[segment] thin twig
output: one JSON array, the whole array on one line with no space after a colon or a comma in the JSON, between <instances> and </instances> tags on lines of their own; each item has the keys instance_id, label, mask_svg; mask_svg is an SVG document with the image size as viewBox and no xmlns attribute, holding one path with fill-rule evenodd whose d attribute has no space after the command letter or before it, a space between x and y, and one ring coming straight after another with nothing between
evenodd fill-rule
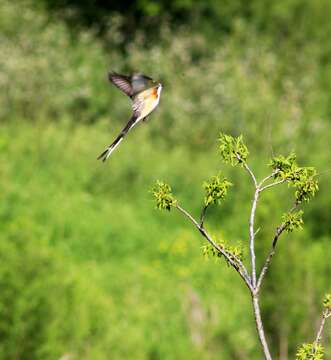
<instances>
[{"instance_id":1,"label":"thin twig","mask_svg":"<svg viewBox=\"0 0 331 360\"><path fill-rule=\"evenodd\" d=\"M326 309L323 313L321 323L318 331L314 342L315 346L319 344L320 343L322 338L322 334L326 321L327 318L331 316L331 311L327 310Z\"/></svg>"},{"instance_id":2,"label":"thin twig","mask_svg":"<svg viewBox=\"0 0 331 360\"><path fill-rule=\"evenodd\" d=\"M275 235L273 240L271 249L263 267L260 274L257 282L256 291L259 292L262 282L270 265L270 264L275 253L276 246L279 238L285 229L285 225L281 225L280 227L277 227Z\"/></svg>"},{"instance_id":3,"label":"thin twig","mask_svg":"<svg viewBox=\"0 0 331 360\"><path fill-rule=\"evenodd\" d=\"M252 283L253 289L255 289L256 283L256 271L255 248L254 241L255 237L254 226L254 221L257 203L260 190L255 176L253 172L247 164L241 157L237 152L236 156L239 162L241 162L246 171L248 172L252 179L255 187L255 191L254 198L252 204L250 219L249 224L249 229L250 247L251 263L252 279Z\"/></svg>"},{"instance_id":4,"label":"thin twig","mask_svg":"<svg viewBox=\"0 0 331 360\"><path fill-rule=\"evenodd\" d=\"M317 346L321 343L323 330L326 322L326 319L330 317L331 315L331 311L328 309L326 309L323 313L321 323L316 336L315 340L313 344L314 345L313 352L315 353L317 349ZM311 356L309 360L313 360L313 356L312 358Z\"/></svg>"},{"instance_id":5,"label":"thin twig","mask_svg":"<svg viewBox=\"0 0 331 360\"><path fill-rule=\"evenodd\" d=\"M204 206L201 212L200 219L200 226L203 227L205 217L208 206L209 205L204 205Z\"/></svg>"},{"instance_id":6,"label":"thin twig","mask_svg":"<svg viewBox=\"0 0 331 360\"><path fill-rule=\"evenodd\" d=\"M265 186L260 188L260 192L264 191L265 190L274 186L276 186L286 182L287 180L288 179L284 179L277 181L273 183L266 185Z\"/></svg>"},{"instance_id":7,"label":"thin twig","mask_svg":"<svg viewBox=\"0 0 331 360\"><path fill-rule=\"evenodd\" d=\"M199 231L214 248L224 256L230 265L234 268L244 281L247 286L252 293L253 290L249 276L247 270L244 265L240 260L236 258L236 261L233 260L232 255L231 253L231 255L216 243L215 243L207 232L193 217L193 216L179 205L174 206L191 221Z\"/></svg>"},{"instance_id":8,"label":"thin twig","mask_svg":"<svg viewBox=\"0 0 331 360\"><path fill-rule=\"evenodd\" d=\"M259 183L259 187L261 188L264 183L275 176L279 171L278 169L276 170L266 177Z\"/></svg>"},{"instance_id":9,"label":"thin twig","mask_svg":"<svg viewBox=\"0 0 331 360\"><path fill-rule=\"evenodd\" d=\"M275 253L276 246L279 238L284 231L286 227L285 224L280 225L282 226L277 227L275 235L273 239L272 246L269 253L263 266L257 282L256 290L258 293L261 287L262 283L262 282L270 265L270 264ZM299 205L296 201L294 205L290 210L290 213L294 211L298 206Z\"/></svg>"},{"instance_id":10,"label":"thin twig","mask_svg":"<svg viewBox=\"0 0 331 360\"><path fill-rule=\"evenodd\" d=\"M251 210L249 225L250 248L251 261L252 279L252 283L254 290L256 286L256 269L255 248L255 235L254 226L255 216L258 198L259 196L259 188L257 188L255 192Z\"/></svg>"},{"instance_id":11,"label":"thin twig","mask_svg":"<svg viewBox=\"0 0 331 360\"><path fill-rule=\"evenodd\" d=\"M256 178L254 174L251 170L247 164L241 157L237 152L236 155L236 156L239 162L240 162L244 165L243 166L245 169L250 175L253 181L255 188L259 187L258 186L258 184Z\"/></svg>"}]
</instances>

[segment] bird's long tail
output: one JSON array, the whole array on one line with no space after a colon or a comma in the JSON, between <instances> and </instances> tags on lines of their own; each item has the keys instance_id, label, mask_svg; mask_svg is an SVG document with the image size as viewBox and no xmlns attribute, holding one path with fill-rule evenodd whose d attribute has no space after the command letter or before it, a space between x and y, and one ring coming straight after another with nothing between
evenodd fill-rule
<instances>
[{"instance_id":1,"label":"bird's long tail","mask_svg":"<svg viewBox=\"0 0 331 360\"><path fill-rule=\"evenodd\" d=\"M107 160L111 154L123 140L128 131L136 125L137 116L136 115L132 115L132 116L125 127L123 128L121 132L113 142L113 143L108 146L105 150L105 151L100 154L97 159L103 161L103 162Z\"/></svg>"}]
</instances>

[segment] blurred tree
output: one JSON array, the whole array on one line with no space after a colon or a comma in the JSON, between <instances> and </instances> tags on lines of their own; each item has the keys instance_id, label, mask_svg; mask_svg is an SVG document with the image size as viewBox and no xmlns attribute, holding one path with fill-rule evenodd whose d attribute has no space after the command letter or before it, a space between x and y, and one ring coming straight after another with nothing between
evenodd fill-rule
<instances>
[{"instance_id":1,"label":"blurred tree","mask_svg":"<svg viewBox=\"0 0 331 360\"><path fill-rule=\"evenodd\" d=\"M168 20L174 24L188 24L199 29L208 27L214 35L219 31L224 32L232 31L237 20L242 20L255 26L257 30L278 37L293 37L300 41L306 38L317 37L326 40L326 32L330 35L331 27L328 16L331 10L330 1L326 0L315 1L303 0L282 0L270 3L263 0L254 0L250 1L240 0L158 0L127 0L117 1L95 0L42 0L48 9L58 11L73 26L80 24L94 27L101 34L107 31L113 25L109 15L119 14L123 16L124 22L122 28L126 34L126 40L129 40L136 29L149 29L153 26L153 35L159 28L160 22Z\"/></svg>"}]
</instances>

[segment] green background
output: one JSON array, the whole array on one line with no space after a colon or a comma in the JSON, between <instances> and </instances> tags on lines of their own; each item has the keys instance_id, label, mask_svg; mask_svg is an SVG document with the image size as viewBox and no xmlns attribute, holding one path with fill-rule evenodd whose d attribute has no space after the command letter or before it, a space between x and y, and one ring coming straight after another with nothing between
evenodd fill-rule
<instances>
[{"instance_id":1,"label":"green background","mask_svg":"<svg viewBox=\"0 0 331 360\"><path fill-rule=\"evenodd\" d=\"M234 244L241 243L247 250L249 209L253 191L251 181L243 171L223 165L217 152L217 139L220 131L236 135L243 134L250 151L249 163L260 179L267 175L270 156L296 151L300 165L315 166L319 173L320 191L315 199L305 207L304 230L283 237L262 291L262 310L267 336L276 359L292 359L299 344L313 340L320 320L322 296L330 290L331 192L331 66L331 3L327 0L232 1L146 0L111 2L102 1L2 0L0 6L0 353L1 359L192 359L262 359L256 334L248 291L230 267L202 257L203 241L189 223L177 213L164 214L156 210L150 190L156 179L170 183L181 204L198 217L203 200L202 181L221 170L234 185L223 205L209 211L206 225L212 234ZM137 126L105 164L96 161L96 157L117 134L130 115L129 100L107 81L108 69L126 73L138 70L164 83L160 106L147 123ZM265 193L258 207L257 220L260 230L256 239L258 266L262 264L282 214L293 203L293 195L286 187ZM331 356L331 338L329 325L323 334L327 358Z\"/></svg>"}]
</instances>

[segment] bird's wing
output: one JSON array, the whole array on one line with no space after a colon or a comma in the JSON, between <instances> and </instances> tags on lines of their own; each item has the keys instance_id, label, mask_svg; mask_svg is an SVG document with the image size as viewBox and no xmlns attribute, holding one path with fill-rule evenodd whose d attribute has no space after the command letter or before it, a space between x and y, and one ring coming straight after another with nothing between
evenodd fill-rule
<instances>
[{"instance_id":1,"label":"bird's wing","mask_svg":"<svg viewBox=\"0 0 331 360\"><path fill-rule=\"evenodd\" d=\"M138 95L139 96L135 96L132 103L133 114L138 118L139 117L143 107L144 103L144 98Z\"/></svg>"},{"instance_id":2,"label":"bird's wing","mask_svg":"<svg viewBox=\"0 0 331 360\"><path fill-rule=\"evenodd\" d=\"M133 91L130 78L126 76L118 74L114 72L110 72L108 75L109 81L112 83L128 96L131 97L133 96Z\"/></svg>"}]
</instances>

